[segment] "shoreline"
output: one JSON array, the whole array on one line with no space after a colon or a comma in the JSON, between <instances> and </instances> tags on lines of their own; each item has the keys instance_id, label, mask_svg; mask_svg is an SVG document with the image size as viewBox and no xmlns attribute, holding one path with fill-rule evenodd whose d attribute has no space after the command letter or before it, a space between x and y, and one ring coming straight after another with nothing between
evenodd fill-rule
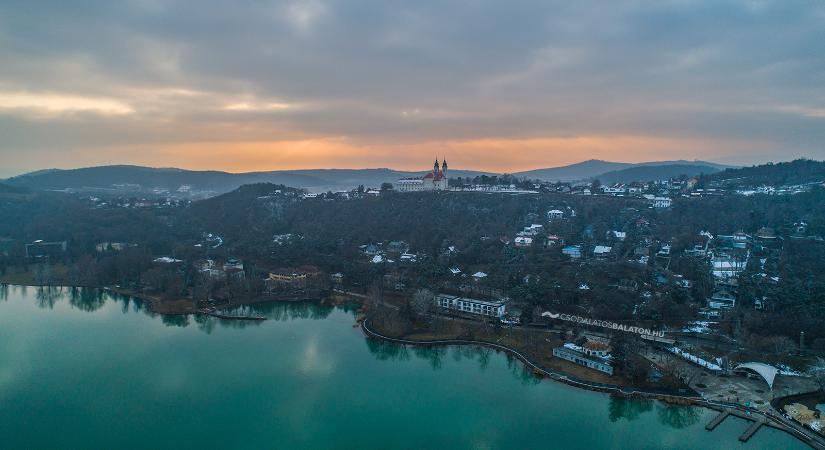
<instances>
[{"instance_id":1,"label":"shoreline","mask_svg":"<svg viewBox=\"0 0 825 450\"><path fill-rule=\"evenodd\" d=\"M767 414L756 409L733 403L711 401L698 396L682 396L658 393L636 388L631 389L603 383L593 383L573 378L566 374L549 370L537 364L518 351L504 345L482 341L459 339L433 340L426 340L418 341L386 336L370 329L367 323L370 318L365 318L361 323L360 327L366 338L373 338L404 345L431 346L480 346L503 352L518 360L535 375L576 388L586 390L633 399L638 398L662 401L669 404L695 406L722 412L731 412L734 416L736 411L749 417L756 417L763 421L766 426L783 431L815 449L825 449L825 438L809 434L814 432L788 422L784 418L775 414Z\"/></svg>"}]
</instances>

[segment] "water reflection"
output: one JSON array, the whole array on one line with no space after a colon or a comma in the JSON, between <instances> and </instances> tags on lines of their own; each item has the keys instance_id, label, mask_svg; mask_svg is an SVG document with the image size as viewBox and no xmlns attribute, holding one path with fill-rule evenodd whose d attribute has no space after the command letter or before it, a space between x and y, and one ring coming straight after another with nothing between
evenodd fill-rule
<instances>
[{"instance_id":1,"label":"water reflection","mask_svg":"<svg viewBox=\"0 0 825 450\"><path fill-rule=\"evenodd\" d=\"M407 361L413 356L421 360L427 361L434 370L439 370L443 365L446 358L450 357L457 362L464 360L474 361L478 363L479 370L483 372L488 368L491 358L495 351L487 347L472 345L440 346L428 346L399 344L375 338L369 338L364 340L370 353L379 361ZM515 378L520 380L524 384L536 384L541 381L517 359L507 355L507 365Z\"/></svg>"},{"instance_id":2,"label":"water reflection","mask_svg":"<svg viewBox=\"0 0 825 450\"><path fill-rule=\"evenodd\" d=\"M0 300L4 301L8 301L9 287L7 284L0 284Z\"/></svg>"},{"instance_id":3,"label":"water reflection","mask_svg":"<svg viewBox=\"0 0 825 450\"><path fill-rule=\"evenodd\" d=\"M97 289L89 289L73 287L68 289L69 302L73 307L86 312L93 312L98 310L105 305L108 295L102 291Z\"/></svg>"},{"instance_id":4,"label":"water reflection","mask_svg":"<svg viewBox=\"0 0 825 450\"><path fill-rule=\"evenodd\" d=\"M36 296L35 298L37 306L43 309L53 309L57 302L63 298L62 288L52 287L37 287Z\"/></svg>"},{"instance_id":5,"label":"water reflection","mask_svg":"<svg viewBox=\"0 0 825 450\"><path fill-rule=\"evenodd\" d=\"M283 302L261 303L230 308L225 310L226 314L251 316L254 315L263 316L270 320L281 321L289 321L299 319L304 319L319 320L327 318L335 309L336 307L312 301L297 301L295 302Z\"/></svg>"},{"instance_id":6,"label":"water reflection","mask_svg":"<svg viewBox=\"0 0 825 450\"><path fill-rule=\"evenodd\" d=\"M649 412L653 409L653 401L640 399L629 399L615 396L611 396L608 405L608 417L611 422L617 422L621 420L633 421L637 419L643 414Z\"/></svg>"},{"instance_id":7,"label":"water reflection","mask_svg":"<svg viewBox=\"0 0 825 450\"><path fill-rule=\"evenodd\" d=\"M374 355L377 360L384 361L406 361L410 359L409 347L405 345L401 345L378 339L369 338L365 341L370 352Z\"/></svg>"},{"instance_id":8,"label":"water reflection","mask_svg":"<svg viewBox=\"0 0 825 450\"><path fill-rule=\"evenodd\" d=\"M51 309L66 297L72 308L91 313L100 310L109 302L119 303L122 314L142 313L154 318L157 314L150 311L147 303L138 298L114 293L99 289L75 287L36 287L35 303L38 308ZM263 303L235 307L221 311L229 315L252 316L263 316L270 320L287 321L302 319L321 320L327 318L337 307L349 312L353 307L332 306L310 301L301 301L297 302ZM266 321L230 320L200 315L160 315L165 326L186 328L194 322L200 331L209 334L218 326L222 328L242 329L248 327L259 326ZM0 300L6 301L9 296L10 285L0 285ZM19 291L25 298L30 287L24 286L11 286L15 293Z\"/></svg>"},{"instance_id":9,"label":"water reflection","mask_svg":"<svg viewBox=\"0 0 825 450\"><path fill-rule=\"evenodd\" d=\"M658 421L660 424L676 429L682 429L694 425L700 421L702 412L699 408L689 406L673 405L662 403L656 405L656 410ZM654 406L654 400L638 399L629 399L615 396L611 396L608 405L608 414L610 422L617 422L621 420L634 421L643 415L652 411Z\"/></svg>"},{"instance_id":10,"label":"water reflection","mask_svg":"<svg viewBox=\"0 0 825 450\"><path fill-rule=\"evenodd\" d=\"M657 406L658 419L661 424L677 429L681 429L689 427L699 422L701 418L701 412L698 408L686 406L670 405L665 404Z\"/></svg>"}]
</instances>

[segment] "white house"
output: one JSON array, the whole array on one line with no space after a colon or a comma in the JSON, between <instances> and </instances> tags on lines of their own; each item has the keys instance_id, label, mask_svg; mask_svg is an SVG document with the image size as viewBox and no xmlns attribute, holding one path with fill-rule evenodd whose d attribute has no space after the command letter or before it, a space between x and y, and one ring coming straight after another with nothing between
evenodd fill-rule
<instances>
[{"instance_id":1,"label":"white house","mask_svg":"<svg viewBox=\"0 0 825 450\"><path fill-rule=\"evenodd\" d=\"M736 299L734 295L729 292L725 290L721 290L713 293L711 297L708 300L708 307L712 309L729 309L735 307Z\"/></svg>"},{"instance_id":2,"label":"white house","mask_svg":"<svg viewBox=\"0 0 825 450\"><path fill-rule=\"evenodd\" d=\"M553 209L553 210L548 211L547 215L548 221L552 221L559 220L563 218L563 211L557 209Z\"/></svg>"},{"instance_id":3,"label":"white house","mask_svg":"<svg viewBox=\"0 0 825 450\"><path fill-rule=\"evenodd\" d=\"M669 208L672 204L672 200L667 197L655 197L650 200L651 204L654 208L661 209Z\"/></svg>"},{"instance_id":4,"label":"white house","mask_svg":"<svg viewBox=\"0 0 825 450\"><path fill-rule=\"evenodd\" d=\"M544 226L539 224L532 224L532 225L525 227L523 231L519 234L526 236L536 236L540 234L544 231Z\"/></svg>"},{"instance_id":5,"label":"white house","mask_svg":"<svg viewBox=\"0 0 825 450\"><path fill-rule=\"evenodd\" d=\"M594 247L593 253L595 257L604 257L608 255L609 255L612 250L612 247L608 246L600 245L598 245Z\"/></svg>"},{"instance_id":6,"label":"white house","mask_svg":"<svg viewBox=\"0 0 825 450\"><path fill-rule=\"evenodd\" d=\"M519 236L514 239L514 244L515 246L520 248L524 248L532 246L533 242L533 238L531 237L523 236Z\"/></svg>"},{"instance_id":7,"label":"white house","mask_svg":"<svg viewBox=\"0 0 825 450\"><path fill-rule=\"evenodd\" d=\"M747 259L738 259L725 255L720 255L712 259L712 272L715 277L720 278L729 278L737 276L740 273L745 270L747 263Z\"/></svg>"}]
</instances>

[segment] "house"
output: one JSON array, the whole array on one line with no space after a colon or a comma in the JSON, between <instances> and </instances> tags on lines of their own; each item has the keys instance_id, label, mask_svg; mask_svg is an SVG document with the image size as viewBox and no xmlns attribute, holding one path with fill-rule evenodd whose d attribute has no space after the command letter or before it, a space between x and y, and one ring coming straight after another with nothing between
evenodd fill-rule
<instances>
[{"instance_id":1,"label":"house","mask_svg":"<svg viewBox=\"0 0 825 450\"><path fill-rule=\"evenodd\" d=\"M460 275L462 272L460 268L456 267L453 267L449 269L452 275Z\"/></svg>"},{"instance_id":2,"label":"house","mask_svg":"<svg viewBox=\"0 0 825 450\"><path fill-rule=\"evenodd\" d=\"M400 255L399 260L402 263L408 263L412 264L417 262L418 255L414 254L405 252Z\"/></svg>"},{"instance_id":3,"label":"house","mask_svg":"<svg viewBox=\"0 0 825 450\"><path fill-rule=\"evenodd\" d=\"M577 259L582 257L581 249L582 249L581 245L570 245L562 248L562 253L570 257L570 258Z\"/></svg>"},{"instance_id":4,"label":"house","mask_svg":"<svg viewBox=\"0 0 825 450\"><path fill-rule=\"evenodd\" d=\"M545 243L545 247L549 248L564 244L563 243L563 239L556 235L550 235L547 236Z\"/></svg>"},{"instance_id":5,"label":"house","mask_svg":"<svg viewBox=\"0 0 825 450\"><path fill-rule=\"evenodd\" d=\"M717 278L729 278L737 276L740 273L745 270L747 263L747 259L740 259L727 255L721 255L716 257L712 258L711 262L713 275Z\"/></svg>"},{"instance_id":6,"label":"house","mask_svg":"<svg viewBox=\"0 0 825 450\"><path fill-rule=\"evenodd\" d=\"M409 244L403 241L392 241L387 244L386 249L387 253L394 253L399 254L406 253L409 249Z\"/></svg>"},{"instance_id":7,"label":"house","mask_svg":"<svg viewBox=\"0 0 825 450\"><path fill-rule=\"evenodd\" d=\"M174 264L184 262L181 260L166 256L162 256L164 257L159 257L154 259L153 262L161 264Z\"/></svg>"},{"instance_id":8,"label":"house","mask_svg":"<svg viewBox=\"0 0 825 450\"><path fill-rule=\"evenodd\" d=\"M657 253L657 256L660 256L667 257L671 255L671 245L669 244L663 244L660 249Z\"/></svg>"},{"instance_id":9,"label":"house","mask_svg":"<svg viewBox=\"0 0 825 450\"><path fill-rule=\"evenodd\" d=\"M708 300L708 307L712 309L729 309L734 307L736 302L736 298L733 294L726 290L720 290L714 292Z\"/></svg>"},{"instance_id":10,"label":"house","mask_svg":"<svg viewBox=\"0 0 825 450\"><path fill-rule=\"evenodd\" d=\"M627 233L622 231L608 231L606 234L606 238L609 239L615 239L619 241L623 241L626 239Z\"/></svg>"},{"instance_id":11,"label":"house","mask_svg":"<svg viewBox=\"0 0 825 450\"><path fill-rule=\"evenodd\" d=\"M650 201L650 203L654 208L659 209L663 209L670 208L672 204L672 200L667 197L653 197Z\"/></svg>"},{"instance_id":12,"label":"house","mask_svg":"<svg viewBox=\"0 0 825 450\"><path fill-rule=\"evenodd\" d=\"M342 273L338 272L330 275L330 280L334 287L339 288L343 286L344 275Z\"/></svg>"},{"instance_id":13,"label":"house","mask_svg":"<svg viewBox=\"0 0 825 450\"><path fill-rule=\"evenodd\" d=\"M553 221L560 220L563 218L563 211L556 209L554 209L547 212L547 220L551 222Z\"/></svg>"},{"instance_id":14,"label":"house","mask_svg":"<svg viewBox=\"0 0 825 450\"><path fill-rule=\"evenodd\" d=\"M270 272L268 278L264 280L267 288L270 292L276 290L283 289L287 290L292 289L305 289L313 284L317 279L321 272L316 268L311 266L304 266L299 268L283 268Z\"/></svg>"},{"instance_id":15,"label":"house","mask_svg":"<svg viewBox=\"0 0 825 450\"><path fill-rule=\"evenodd\" d=\"M239 270L243 270L244 266L242 261L236 258L228 258L223 265L223 271Z\"/></svg>"},{"instance_id":16,"label":"house","mask_svg":"<svg viewBox=\"0 0 825 450\"><path fill-rule=\"evenodd\" d=\"M480 271L476 273L472 275L472 276L476 282L479 282L488 277L488 274Z\"/></svg>"},{"instance_id":17,"label":"house","mask_svg":"<svg viewBox=\"0 0 825 450\"><path fill-rule=\"evenodd\" d=\"M200 272L210 270L214 268L215 264L214 260L208 259L201 259L203 260L198 260L193 263L193 267Z\"/></svg>"},{"instance_id":18,"label":"house","mask_svg":"<svg viewBox=\"0 0 825 450\"><path fill-rule=\"evenodd\" d=\"M602 258L607 257L611 252L613 247L601 245L596 245L593 251L593 255L598 258Z\"/></svg>"},{"instance_id":19,"label":"house","mask_svg":"<svg viewBox=\"0 0 825 450\"><path fill-rule=\"evenodd\" d=\"M117 242L104 242L96 244L95 249L96 247L96 252L101 253L112 251L117 252L121 251L129 246L129 244Z\"/></svg>"},{"instance_id":20,"label":"house","mask_svg":"<svg viewBox=\"0 0 825 450\"><path fill-rule=\"evenodd\" d=\"M444 309L477 315L495 317L500 319L505 316L506 310L506 304L504 300L483 300L467 298L444 294L439 294L434 299L436 306Z\"/></svg>"},{"instance_id":21,"label":"house","mask_svg":"<svg viewBox=\"0 0 825 450\"><path fill-rule=\"evenodd\" d=\"M544 226L539 224L532 224L532 225L525 227L523 231L519 235L534 237L544 232Z\"/></svg>"},{"instance_id":22,"label":"house","mask_svg":"<svg viewBox=\"0 0 825 450\"><path fill-rule=\"evenodd\" d=\"M46 258L62 256L67 250L67 241L45 242L42 240L38 240L25 245L25 254L26 258Z\"/></svg>"},{"instance_id":23,"label":"house","mask_svg":"<svg viewBox=\"0 0 825 450\"><path fill-rule=\"evenodd\" d=\"M614 195L621 195L626 193L627 192L627 188L622 184L615 184L613 185L608 187L604 187L602 191L606 194Z\"/></svg>"},{"instance_id":24,"label":"house","mask_svg":"<svg viewBox=\"0 0 825 450\"><path fill-rule=\"evenodd\" d=\"M395 185L399 193L401 192L439 191L448 189L448 174L447 176L448 166L446 160L440 165L436 158L432 171L420 178L406 178L398 180Z\"/></svg>"},{"instance_id":25,"label":"house","mask_svg":"<svg viewBox=\"0 0 825 450\"><path fill-rule=\"evenodd\" d=\"M613 375L613 369L608 351L610 349L603 344L589 341L583 346L579 346L572 343L567 343L562 346L553 349L553 356L609 375ZM589 344L599 344L587 348L584 347Z\"/></svg>"},{"instance_id":26,"label":"house","mask_svg":"<svg viewBox=\"0 0 825 450\"><path fill-rule=\"evenodd\" d=\"M363 247L363 249L365 254L369 256L373 256L381 254L382 252L381 244L369 244Z\"/></svg>"},{"instance_id":27,"label":"house","mask_svg":"<svg viewBox=\"0 0 825 450\"><path fill-rule=\"evenodd\" d=\"M522 248L526 248L532 246L533 242L533 237L519 236L514 239L514 243L515 247Z\"/></svg>"},{"instance_id":28,"label":"house","mask_svg":"<svg viewBox=\"0 0 825 450\"><path fill-rule=\"evenodd\" d=\"M272 242L277 245L282 246L290 242L293 238L293 234L292 234L286 233L288 234L278 234L273 236Z\"/></svg>"}]
</instances>

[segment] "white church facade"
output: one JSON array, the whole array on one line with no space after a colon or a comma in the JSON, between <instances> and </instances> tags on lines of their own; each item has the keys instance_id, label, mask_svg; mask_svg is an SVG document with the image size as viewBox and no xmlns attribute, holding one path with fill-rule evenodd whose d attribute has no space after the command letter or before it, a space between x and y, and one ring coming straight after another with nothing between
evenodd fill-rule
<instances>
[{"instance_id":1,"label":"white church facade","mask_svg":"<svg viewBox=\"0 0 825 450\"><path fill-rule=\"evenodd\" d=\"M396 190L400 192L416 192L425 191L448 190L448 175L447 177L448 166L445 158L440 166L437 158L433 167L433 171L419 178L409 178L401 179L396 182Z\"/></svg>"}]
</instances>

